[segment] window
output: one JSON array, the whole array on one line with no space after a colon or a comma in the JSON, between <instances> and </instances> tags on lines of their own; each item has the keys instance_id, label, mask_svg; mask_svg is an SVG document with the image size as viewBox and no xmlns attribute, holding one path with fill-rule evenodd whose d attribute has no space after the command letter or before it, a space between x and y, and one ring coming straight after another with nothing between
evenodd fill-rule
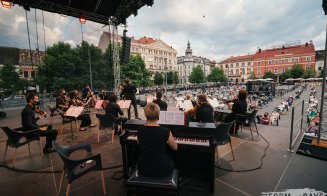
<instances>
[{"instance_id":1,"label":"window","mask_svg":"<svg viewBox=\"0 0 327 196\"><path fill-rule=\"evenodd\" d=\"M251 62L248 62L248 66L251 66Z\"/></svg>"},{"instance_id":2,"label":"window","mask_svg":"<svg viewBox=\"0 0 327 196\"><path fill-rule=\"evenodd\" d=\"M261 68L258 68L257 73L259 75L261 75Z\"/></svg>"},{"instance_id":3,"label":"window","mask_svg":"<svg viewBox=\"0 0 327 196\"><path fill-rule=\"evenodd\" d=\"M292 62L292 58L288 58L288 62Z\"/></svg>"},{"instance_id":4,"label":"window","mask_svg":"<svg viewBox=\"0 0 327 196\"><path fill-rule=\"evenodd\" d=\"M153 65L150 65L150 69L153 69Z\"/></svg>"},{"instance_id":5,"label":"window","mask_svg":"<svg viewBox=\"0 0 327 196\"><path fill-rule=\"evenodd\" d=\"M282 59L282 63L286 63L286 59Z\"/></svg>"},{"instance_id":6,"label":"window","mask_svg":"<svg viewBox=\"0 0 327 196\"><path fill-rule=\"evenodd\" d=\"M236 73L236 75L239 75L239 70L237 68Z\"/></svg>"},{"instance_id":7,"label":"window","mask_svg":"<svg viewBox=\"0 0 327 196\"><path fill-rule=\"evenodd\" d=\"M233 64L230 64L230 68L233 68Z\"/></svg>"},{"instance_id":8,"label":"window","mask_svg":"<svg viewBox=\"0 0 327 196\"><path fill-rule=\"evenodd\" d=\"M228 64L227 65L226 63L225 68L228 68Z\"/></svg>"},{"instance_id":9,"label":"window","mask_svg":"<svg viewBox=\"0 0 327 196\"><path fill-rule=\"evenodd\" d=\"M278 74L278 70L279 72L278 68L275 68L274 70L274 74Z\"/></svg>"},{"instance_id":10,"label":"window","mask_svg":"<svg viewBox=\"0 0 327 196\"><path fill-rule=\"evenodd\" d=\"M322 67L318 67L319 72L321 69L322 71Z\"/></svg>"},{"instance_id":11,"label":"window","mask_svg":"<svg viewBox=\"0 0 327 196\"><path fill-rule=\"evenodd\" d=\"M24 76L22 77L27 78L28 78L28 71L25 71L23 72Z\"/></svg>"},{"instance_id":12,"label":"window","mask_svg":"<svg viewBox=\"0 0 327 196\"><path fill-rule=\"evenodd\" d=\"M272 60L270 60L269 59L268 64L272 64Z\"/></svg>"},{"instance_id":13,"label":"window","mask_svg":"<svg viewBox=\"0 0 327 196\"><path fill-rule=\"evenodd\" d=\"M239 63L236 63L236 67L239 67Z\"/></svg>"},{"instance_id":14,"label":"window","mask_svg":"<svg viewBox=\"0 0 327 196\"><path fill-rule=\"evenodd\" d=\"M260 60L258 63L258 66L262 65L261 64Z\"/></svg>"},{"instance_id":15,"label":"window","mask_svg":"<svg viewBox=\"0 0 327 196\"><path fill-rule=\"evenodd\" d=\"M246 66L245 65L244 61L242 64L242 67Z\"/></svg>"},{"instance_id":16,"label":"window","mask_svg":"<svg viewBox=\"0 0 327 196\"><path fill-rule=\"evenodd\" d=\"M295 57L297 58L294 58L294 62L299 62L299 57Z\"/></svg>"},{"instance_id":17,"label":"window","mask_svg":"<svg viewBox=\"0 0 327 196\"><path fill-rule=\"evenodd\" d=\"M306 65L306 71L310 71L311 70L311 66L310 65Z\"/></svg>"},{"instance_id":18,"label":"window","mask_svg":"<svg viewBox=\"0 0 327 196\"><path fill-rule=\"evenodd\" d=\"M311 61L311 57L309 56L307 56L306 59L306 61Z\"/></svg>"},{"instance_id":19,"label":"window","mask_svg":"<svg viewBox=\"0 0 327 196\"><path fill-rule=\"evenodd\" d=\"M282 68L281 72L284 73L285 73L285 68Z\"/></svg>"},{"instance_id":20,"label":"window","mask_svg":"<svg viewBox=\"0 0 327 196\"><path fill-rule=\"evenodd\" d=\"M275 64L279 63L279 61L280 60L276 59L274 61Z\"/></svg>"}]
</instances>

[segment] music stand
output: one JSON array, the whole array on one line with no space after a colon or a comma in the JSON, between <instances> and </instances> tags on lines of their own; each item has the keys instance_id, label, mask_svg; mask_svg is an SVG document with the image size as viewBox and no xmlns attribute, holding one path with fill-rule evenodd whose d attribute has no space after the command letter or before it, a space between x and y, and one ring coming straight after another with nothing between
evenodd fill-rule
<instances>
[{"instance_id":1,"label":"music stand","mask_svg":"<svg viewBox=\"0 0 327 196\"><path fill-rule=\"evenodd\" d=\"M75 118L76 122L77 121L77 117L83 112L84 108L85 107L72 107L74 106L70 107L64 114L64 117ZM76 136L74 136L73 130L72 119L71 122L71 135L66 137L66 138L63 139L64 142L66 140L69 139L73 140L79 138ZM77 131L79 131L78 129Z\"/></svg>"}]
</instances>

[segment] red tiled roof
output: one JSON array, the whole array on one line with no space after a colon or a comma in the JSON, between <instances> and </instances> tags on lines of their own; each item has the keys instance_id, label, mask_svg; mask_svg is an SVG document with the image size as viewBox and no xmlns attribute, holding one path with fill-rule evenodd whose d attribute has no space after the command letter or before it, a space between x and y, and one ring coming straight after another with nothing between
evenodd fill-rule
<instances>
[{"instance_id":1,"label":"red tiled roof","mask_svg":"<svg viewBox=\"0 0 327 196\"><path fill-rule=\"evenodd\" d=\"M255 55L249 54L251 55L247 55L237 56L233 57L233 56L220 62L219 64L229 63L234 62L247 61L251 60L249 61L253 60L253 56Z\"/></svg>"},{"instance_id":2,"label":"red tiled roof","mask_svg":"<svg viewBox=\"0 0 327 196\"><path fill-rule=\"evenodd\" d=\"M306 43L306 44L295 46L290 47L286 47L275 49L261 50L261 52L260 53L260 48L254 55L254 59L266 59L275 58L279 56L279 55L282 57L286 57L289 55L295 56L299 55L310 54L315 54L315 49L313 43Z\"/></svg>"}]
</instances>

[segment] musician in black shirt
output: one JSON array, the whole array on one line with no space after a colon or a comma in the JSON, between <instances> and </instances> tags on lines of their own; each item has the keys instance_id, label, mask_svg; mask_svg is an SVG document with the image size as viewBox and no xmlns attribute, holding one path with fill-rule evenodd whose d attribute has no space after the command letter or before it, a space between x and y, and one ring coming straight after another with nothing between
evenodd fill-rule
<instances>
[{"instance_id":1,"label":"musician in black shirt","mask_svg":"<svg viewBox=\"0 0 327 196\"><path fill-rule=\"evenodd\" d=\"M59 95L56 99L56 108L62 110L64 112L66 112L68 110L69 106L69 99L66 95L65 88L64 90L63 88L59 90Z\"/></svg>"},{"instance_id":2,"label":"musician in black shirt","mask_svg":"<svg viewBox=\"0 0 327 196\"><path fill-rule=\"evenodd\" d=\"M135 114L135 118L138 119L138 112L136 103L136 99L135 95L137 91L136 87L135 86L131 84L130 80L125 80L125 85L124 83L123 88L121 94L121 98L125 99L126 100L131 100L131 105L133 106ZM130 119L131 115L130 111L130 107L128 110L128 119Z\"/></svg>"},{"instance_id":3,"label":"musician in black shirt","mask_svg":"<svg viewBox=\"0 0 327 196\"><path fill-rule=\"evenodd\" d=\"M122 110L118 104L116 103L118 98L117 97L115 94L113 94L108 97L109 103L106 105L105 112L106 115L110 114L111 115L115 118L117 119L117 123L124 123L128 120L127 119L126 117L122 117L124 114ZM120 134L119 130L118 132L118 127L115 127L115 132L116 134Z\"/></svg>"},{"instance_id":4,"label":"musician in black shirt","mask_svg":"<svg viewBox=\"0 0 327 196\"><path fill-rule=\"evenodd\" d=\"M153 103L157 104L159 107L161 112L162 111L167 111L167 107L168 107L167 103L165 101L161 100L162 96L162 92L161 91L157 91L156 94L156 100L153 100Z\"/></svg>"},{"instance_id":5,"label":"musician in black shirt","mask_svg":"<svg viewBox=\"0 0 327 196\"><path fill-rule=\"evenodd\" d=\"M192 115L196 114L195 115L195 121L198 122L208 122L213 123L214 121L214 114L213 107L208 102L206 94L199 94L197 98L197 104L194 108L187 111L187 114Z\"/></svg>"},{"instance_id":6,"label":"musician in black shirt","mask_svg":"<svg viewBox=\"0 0 327 196\"><path fill-rule=\"evenodd\" d=\"M46 127L41 127L35 123L42 117L39 117L35 118L35 107L38 103L39 101L38 97L34 94L28 94L26 98L27 103L26 107L22 110L21 115L22 124L23 130L24 132L38 129L39 131L39 135L41 136L45 136L46 138L46 142L45 146L43 150L43 153L50 153L55 152L55 151L52 146L52 141L56 140L57 135L57 131L55 130L49 129Z\"/></svg>"},{"instance_id":7,"label":"musician in black shirt","mask_svg":"<svg viewBox=\"0 0 327 196\"><path fill-rule=\"evenodd\" d=\"M174 168L174 164L171 158L167 155L165 151L168 144L173 150L177 150L177 145L172 134L168 128L162 127L158 124L160 110L158 104L150 103L145 106L144 111L147 121L143 128L138 131L137 139L140 146L140 155L137 167L140 174L144 176L151 177L163 177L168 176L172 172Z\"/></svg>"}]
</instances>

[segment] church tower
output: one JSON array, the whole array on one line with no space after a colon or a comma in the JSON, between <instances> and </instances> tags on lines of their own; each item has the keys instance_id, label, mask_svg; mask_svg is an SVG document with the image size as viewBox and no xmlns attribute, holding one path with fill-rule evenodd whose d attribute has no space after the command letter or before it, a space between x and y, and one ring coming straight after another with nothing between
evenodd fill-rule
<instances>
[{"instance_id":1,"label":"church tower","mask_svg":"<svg viewBox=\"0 0 327 196\"><path fill-rule=\"evenodd\" d=\"M185 52L185 56L188 57L192 57L192 48L191 50L189 39L188 41L187 48Z\"/></svg>"}]
</instances>

